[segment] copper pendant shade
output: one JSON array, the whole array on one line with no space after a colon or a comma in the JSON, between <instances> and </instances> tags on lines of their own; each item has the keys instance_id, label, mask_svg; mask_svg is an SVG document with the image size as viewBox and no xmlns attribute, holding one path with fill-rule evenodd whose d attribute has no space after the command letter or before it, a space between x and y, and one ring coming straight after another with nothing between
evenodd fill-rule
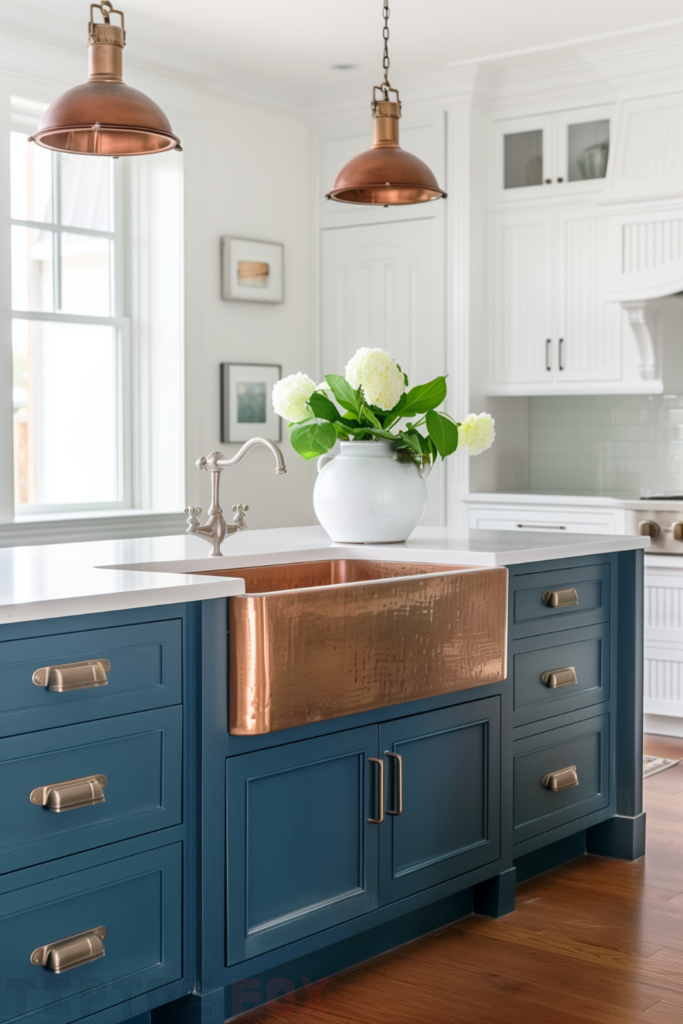
<instances>
[{"instance_id":1,"label":"copper pendant shade","mask_svg":"<svg viewBox=\"0 0 683 1024\"><path fill-rule=\"evenodd\" d=\"M389 60L388 51L388 23L389 13L388 0L384 0L384 55L383 59L384 79L382 86L374 86L372 103L373 123L373 143L370 149L351 159L338 174L333 188L325 198L347 203L382 206L415 204L447 197L430 168L420 159L402 149L399 144L399 120L401 116L401 106L398 91L390 86L388 79Z\"/></svg>"},{"instance_id":2,"label":"copper pendant shade","mask_svg":"<svg viewBox=\"0 0 683 1024\"><path fill-rule=\"evenodd\" d=\"M51 150L113 157L141 155L181 149L180 141L173 133L167 117L156 103L139 91L123 83L122 76L122 56L125 43L124 13L114 9L109 0L90 4L89 43L89 81L66 91L52 103L44 114L39 128L29 140ZM110 14L120 15L121 26L110 23ZM94 21L94 9L99 9L104 19L102 23Z\"/></svg>"}]
</instances>

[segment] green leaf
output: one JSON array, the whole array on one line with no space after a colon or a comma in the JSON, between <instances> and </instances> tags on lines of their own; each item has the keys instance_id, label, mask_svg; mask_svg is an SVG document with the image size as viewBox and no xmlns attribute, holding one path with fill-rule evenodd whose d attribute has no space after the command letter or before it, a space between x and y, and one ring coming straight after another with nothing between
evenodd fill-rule
<instances>
[{"instance_id":1,"label":"green leaf","mask_svg":"<svg viewBox=\"0 0 683 1024\"><path fill-rule=\"evenodd\" d=\"M321 392L315 390L307 403L316 417L332 422L339 420L340 414L336 406Z\"/></svg>"},{"instance_id":2,"label":"green leaf","mask_svg":"<svg viewBox=\"0 0 683 1024\"><path fill-rule=\"evenodd\" d=\"M426 415L426 424L429 436L442 459L456 451L458 444L458 427L454 422L442 414L429 410Z\"/></svg>"},{"instance_id":3,"label":"green leaf","mask_svg":"<svg viewBox=\"0 0 683 1024\"><path fill-rule=\"evenodd\" d=\"M416 386L407 393L405 406L402 415L412 415L416 413L423 413L433 410L444 401L447 392L446 379L443 375L425 384Z\"/></svg>"},{"instance_id":4,"label":"green leaf","mask_svg":"<svg viewBox=\"0 0 683 1024\"><path fill-rule=\"evenodd\" d=\"M419 438L419 434L416 432L412 432L400 431L400 437L405 445L421 458L422 456L422 449Z\"/></svg>"},{"instance_id":5,"label":"green leaf","mask_svg":"<svg viewBox=\"0 0 683 1024\"><path fill-rule=\"evenodd\" d=\"M373 427L378 428L382 426L379 420L372 410L365 405L363 405L360 410L359 417L362 421L363 419L368 420Z\"/></svg>"},{"instance_id":6,"label":"green leaf","mask_svg":"<svg viewBox=\"0 0 683 1024\"><path fill-rule=\"evenodd\" d=\"M338 375L326 375L325 379L338 402L345 408L355 414L358 415L362 401L360 395L360 389L354 390L345 378Z\"/></svg>"},{"instance_id":7,"label":"green leaf","mask_svg":"<svg viewBox=\"0 0 683 1024\"><path fill-rule=\"evenodd\" d=\"M337 433L334 426L330 422L317 423L313 422L308 424L298 424L291 429L290 440L293 448L306 459L310 459L328 452L334 445L337 438Z\"/></svg>"},{"instance_id":8,"label":"green leaf","mask_svg":"<svg viewBox=\"0 0 683 1024\"><path fill-rule=\"evenodd\" d=\"M373 428L369 427L365 428L365 432L372 434L374 436L389 440L394 442L398 441L398 436L390 431L382 428Z\"/></svg>"}]
</instances>

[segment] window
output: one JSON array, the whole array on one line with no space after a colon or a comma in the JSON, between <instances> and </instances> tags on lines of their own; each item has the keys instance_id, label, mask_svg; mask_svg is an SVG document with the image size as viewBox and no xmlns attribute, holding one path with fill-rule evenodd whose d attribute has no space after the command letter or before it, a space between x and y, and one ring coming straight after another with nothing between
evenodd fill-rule
<instances>
[{"instance_id":1,"label":"window","mask_svg":"<svg viewBox=\"0 0 683 1024\"><path fill-rule=\"evenodd\" d=\"M26 141L35 122L27 112L27 102L14 101L10 145L14 472L14 498L16 512L40 512L131 507L130 461L130 321L125 315L124 161L50 152Z\"/></svg>"}]
</instances>

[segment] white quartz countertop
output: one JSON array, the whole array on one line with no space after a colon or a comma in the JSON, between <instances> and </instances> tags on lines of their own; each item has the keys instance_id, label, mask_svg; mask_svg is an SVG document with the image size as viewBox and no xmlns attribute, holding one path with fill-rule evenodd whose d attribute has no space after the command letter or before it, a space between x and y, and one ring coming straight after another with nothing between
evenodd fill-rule
<instances>
[{"instance_id":1,"label":"white quartz countertop","mask_svg":"<svg viewBox=\"0 0 683 1024\"><path fill-rule=\"evenodd\" d=\"M669 499L659 500L651 498L625 498L612 496L552 494L529 492L505 493L499 492L472 492L459 495L459 500L466 504L487 504L555 506L565 508L576 507L615 508L642 511L646 509L657 511L680 511L683 502Z\"/></svg>"},{"instance_id":2,"label":"white quartz countertop","mask_svg":"<svg viewBox=\"0 0 683 1024\"><path fill-rule=\"evenodd\" d=\"M644 548L649 545L649 537L570 535L559 538L545 533L526 533L522 536L506 531L471 531L465 536L440 528L420 527L404 544L352 545L334 544L320 527L298 527L268 530L246 531L224 541L222 558L208 557L206 541L190 536L114 540L0 549L0 624L207 599L244 593L244 582L236 578L192 575L216 569L344 557L438 563L456 566L499 566Z\"/></svg>"}]
</instances>

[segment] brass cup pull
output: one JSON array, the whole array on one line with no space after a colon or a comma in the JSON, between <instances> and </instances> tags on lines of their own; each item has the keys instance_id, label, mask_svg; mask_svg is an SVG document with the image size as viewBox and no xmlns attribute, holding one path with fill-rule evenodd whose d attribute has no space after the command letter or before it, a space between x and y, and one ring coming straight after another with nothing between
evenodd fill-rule
<instances>
[{"instance_id":1,"label":"brass cup pull","mask_svg":"<svg viewBox=\"0 0 683 1024\"><path fill-rule=\"evenodd\" d=\"M385 751L386 757L395 759L396 765L396 784L395 792L396 794L395 809L387 809L386 813L397 817L403 813L403 760L401 755L389 751Z\"/></svg>"},{"instance_id":2,"label":"brass cup pull","mask_svg":"<svg viewBox=\"0 0 683 1024\"><path fill-rule=\"evenodd\" d=\"M541 681L549 688L559 688L564 686L577 684L578 681L575 667L565 667L544 672L541 676Z\"/></svg>"},{"instance_id":3,"label":"brass cup pull","mask_svg":"<svg viewBox=\"0 0 683 1024\"><path fill-rule=\"evenodd\" d=\"M558 590L549 590L543 593L542 598L543 602L548 606L554 608L560 608L572 606L577 606L579 603L577 591L573 588Z\"/></svg>"},{"instance_id":4,"label":"brass cup pull","mask_svg":"<svg viewBox=\"0 0 683 1024\"><path fill-rule=\"evenodd\" d=\"M554 792L573 787L578 786L579 782L576 766L570 766L570 767L546 774L542 780L542 785L546 788Z\"/></svg>"},{"instance_id":5,"label":"brass cup pull","mask_svg":"<svg viewBox=\"0 0 683 1024\"><path fill-rule=\"evenodd\" d=\"M379 813L377 818L368 817L367 822L373 824L381 824L384 820L384 763L383 759L374 757L368 757L368 761L378 765L377 781L377 789L376 804Z\"/></svg>"},{"instance_id":6,"label":"brass cup pull","mask_svg":"<svg viewBox=\"0 0 683 1024\"><path fill-rule=\"evenodd\" d=\"M39 668L33 673L32 680L35 685L44 687L51 691L60 692L107 685L108 681L107 674L111 667L110 662L105 659L92 660Z\"/></svg>"},{"instance_id":7,"label":"brass cup pull","mask_svg":"<svg viewBox=\"0 0 683 1024\"><path fill-rule=\"evenodd\" d=\"M30 795L30 802L57 813L104 802L105 798L103 791L107 784L106 775L98 774L48 785L34 789Z\"/></svg>"},{"instance_id":8,"label":"brass cup pull","mask_svg":"<svg viewBox=\"0 0 683 1024\"><path fill-rule=\"evenodd\" d=\"M683 541L683 522L675 522L672 526L672 531L673 539L677 541Z\"/></svg>"},{"instance_id":9,"label":"brass cup pull","mask_svg":"<svg viewBox=\"0 0 683 1024\"><path fill-rule=\"evenodd\" d=\"M102 925L86 931L48 944L36 949L31 953L30 960L31 964L42 967L54 973L59 974L103 957L105 953L103 941L107 934L107 928Z\"/></svg>"}]
</instances>

